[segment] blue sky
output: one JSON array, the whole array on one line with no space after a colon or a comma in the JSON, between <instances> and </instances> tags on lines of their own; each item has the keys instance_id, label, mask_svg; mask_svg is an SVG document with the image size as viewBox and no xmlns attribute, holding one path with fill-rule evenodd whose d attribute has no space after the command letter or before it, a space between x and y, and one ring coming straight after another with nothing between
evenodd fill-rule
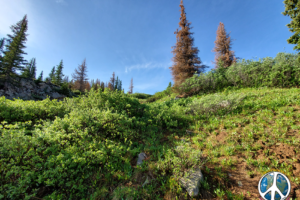
<instances>
[{"instance_id":1,"label":"blue sky","mask_svg":"<svg viewBox=\"0 0 300 200\"><path fill-rule=\"evenodd\" d=\"M28 39L25 50L28 54L24 56L28 61L35 56L37 65L37 75L44 71L44 77L48 76L52 67L58 65L63 58L64 66L63 73L71 78L71 75L86 57L89 80L98 78L102 81L108 82L113 72L121 79L126 93L133 77L133 92L152 94L165 89L172 80L171 72L169 68L172 64L171 60L173 56L171 47L176 44L176 36L174 32L179 28L180 14L180 0L75 0L0 0L0 38L5 37L11 33L10 26L15 24L22 19L26 13L28 17ZM232 49L237 57L257 60L264 57L275 57L278 52L298 53L292 48L296 45L288 44L286 40L292 35L286 25L291 21L290 17L281 14L284 10L283 1L243 0L183 0L187 17L187 19L191 23L194 40L194 46L199 49L199 57L203 64L213 67L212 62L215 55L212 51L219 22L224 23L225 29L230 35L233 40Z\"/></svg>"}]
</instances>

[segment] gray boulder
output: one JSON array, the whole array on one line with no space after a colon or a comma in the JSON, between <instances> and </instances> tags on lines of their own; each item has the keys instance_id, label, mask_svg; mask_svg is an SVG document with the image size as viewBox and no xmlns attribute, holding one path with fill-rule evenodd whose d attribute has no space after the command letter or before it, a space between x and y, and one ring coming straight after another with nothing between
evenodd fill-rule
<instances>
[{"instance_id":1,"label":"gray boulder","mask_svg":"<svg viewBox=\"0 0 300 200\"><path fill-rule=\"evenodd\" d=\"M198 168L194 170L191 170L187 173L190 175L187 177L181 177L179 180L180 184L185 188L191 197L197 196L199 193L199 189L201 182L202 180L203 182L203 175L200 169Z\"/></svg>"}]
</instances>

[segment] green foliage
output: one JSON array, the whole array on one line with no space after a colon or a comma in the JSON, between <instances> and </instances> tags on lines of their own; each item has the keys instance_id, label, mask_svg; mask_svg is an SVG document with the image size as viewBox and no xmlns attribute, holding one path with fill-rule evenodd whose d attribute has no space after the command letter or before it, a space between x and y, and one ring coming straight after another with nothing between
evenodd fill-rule
<instances>
[{"instance_id":1,"label":"green foliage","mask_svg":"<svg viewBox=\"0 0 300 200\"><path fill-rule=\"evenodd\" d=\"M62 83L60 90L60 93L66 95L64 96L71 97L72 96L70 92L71 92L68 86L68 83Z\"/></svg>"},{"instance_id":2,"label":"green foliage","mask_svg":"<svg viewBox=\"0 0 300 200\"><path fill-rule=\"evenodd\" d=\"M180 93L199 94L206 94L221 91L228 87L238 88L255 87L261 87L265 86L270 87L292 87L299 86L300 76L300 63L297 59L297 55L293 54L285 53L278 53L274 59L268 57L258 61L248 60L243 60L227 68L219 68L211 71L207 73L200 74L199 76L195 75L184 82L180 87Z\"/></svg>"},{"instance_id":3,"label":"green foliage","mask_svg":"<svg viewBox=\"0 0 300 200\"><path fill-rule=\"evenodd\" d=\"M43 100L43 97L33 94L32 95L33 97L40 100Z\"/></svg>"},{"instance_id":4,"label":"green foliage","mask_svg":"<svg viewBox=\"0 0 300 200\"><path fill-rule=\"evenodd\" d=\"M165 90L161 92L157 92L153 95L149 97L148 97L146 102L150 102L149 103L156 101L172 94L172 92L171 81L168 86Z\"/></svg>"},{"instance_id":5,"label":"green foliage","mask_svg":"<svg viewBox=\"0 0 300 200\"><path fill-rule=\"evenodd\" d=\"M78 98L66 98L66 101L58 102L49 98L41 101L6 100L4 96L0 98L0 132L1 136L0 145L0 191L3 199L28 199L32 198L53 199L108 199L112 198L157 199L169 191L180 196L184 191L177 180L181 177L190 175L187 172L194 168L203 166L205 162L202 158L200 149L206 149L210 158L214 152L209 148L213 148L225 155L233 155L237 149L242 153L242 149L246 148L254 150L247 145L253 142L254 134L265 131L264 127L270 120L273 130L265 136L275 137L270 133L274 131L277 136L283 134L275 132L279 128L290 127L296 130L296 125L285 117L296 118L298 114L291 116L293 109L287 105L299 105L299 90L295 88L289 90L260 88L238 90L228 89L221 93L168 101L162 103L140 104L136 98L126 94L105 89L105 92L91 90ZM204 137L211 131L225 129L229 136L227 141L233 138L228 144L223 144L226 148L220 149ZM198 126L204 131L189 136L181 133L193 123L198 118ZM132 163L140 152L146 152L149 159L145 160L141 166L134 170ZM140 174L140 178L153 175L148 184L143 187L131 187L131 181L136 185L142 185L145 179L135 180L135 174ZM205 188L215 190L217 195L221 195L221 189L215 189L210 181ZM247 128L234 136L237 124ZM232 143L238 136L243 146ZM266 118L277 111L275 120ZM184 141L177 140L177 135L185 137ZM250 164L261 166L256 162L249 160ZM284 104L288 107L278 111ZM255 112L255 121L251 120ZM231 104L221 104L225 101ZM295 147L299 145L294 141Z\"/></svg>"},{"instance_id":6,"label":"green foliage","mask_svg":"<svg viewBox=\"0 0 300 200\"><path fill-rule=\"evenodd\" d=\"M87 95L80 98L67 99L63 102L55 102L48 99L36 102L30 101L26 104L21 100L10 101L0 97L0 121L4 124L4 119L8 124L1 131L0 151L3 155L0 160L0 174L1 182L0 189L4 198L15 199L34 197L42 187L46 187L49 192L43 198L81 199L86 198L95 192L104 179L106 184L128 180L132 171L127 155L136 156L141 150L139 146L133 145L138 141L153 137L154 133L159 136L158 131L164 128L177 127L179 122L187 125L187 121L181 118L177 111L172 111L163 105L165 110L161 110L159 105L148 106L140 104L137 99L120 92L112 92L108 90L96 92L92 89Z\"/></svg>"},{"instance_id":7,"label":"green foliage","mask_svg":"<svg viewBox=\"0 0 300 200\"><path fill-rule=\"evenodd\" d=\"M292 20L291 21L287 26L290 30L292 32L294 32L294 35L293 35L287 40L289 44L296 44L295 48L293 49L299 51L299 55L298 60L300 63L300 22L299 24L300 18L300 1L298 0L284 0L285 7L285 11L281 13L286 16L286 15L290 16Z\"/></svg>"},{"instance_id":8,"label":"green foliage","mask_svg":"<svg viewBox=\"0 0 300 200\"><path fill-rule=\"evenodd\" d=\"M62 59L60 63L57 67L57 71L56 69L54 76L54 81L53 83L57 85L61 85L62 84L63 76L64 76L62 72L63 68L63 61Z\"/></svg>"},{"instance_id":9,"label":"green foliage","mask_svg":"<svg viewBox=\"0 0 300 200\"><path fill-rule=\"evenodd\" d=\"M36 59L34 58L32 58L28 64L26 66L23 72L22 71L22 76L26 78L35 79L36 79Z\"/></svg>"},{"instance_id":10,"label":"green foliage","mask_svg":"<svg viewBox=\"0 0 300 200\"><path fill-rule=\"evenodd\" d=\"M54 66L51 71L48 78L46 79L49 79L53 84L55 81L55 72L56 74L55 70L55 66Z\"/></svg>"},{"instance_id":11,"label":"green foliage","mask_svg":"<svg viewBox=\"0 0 300 200\"><path fill-rule=\"evenodd\" d=\"M5 45L6 49L5 49L3 58L1 58L1 65L0 76L3 76L2 80L9 84L17 85L18 83L16 78L21 76L15 71L19 70L23 71L24 65L27 63L23 56L21 55L26 54L23 50L25 48L24 44L27 39L26 36L27 36L26 32L28 28L28 23L26 14L21 21L20 21L15 25L11 26L11 29L13 33L13 35L8 34L7 44ZM3 44L0 45L3 46Z\"/></svg>"},{"instance_id":12,"label":"green foliage","mask_svg":"<svg viewBox=\"0 0 300 200\"><path fill-rule=\"evenodd\" d=\"M134 93L129 96L134 97L140 99L146 99L150 97L151 96L153 96L148 94L142 93Z\"/></svg>"},{"instance_id":13,"label":"green foliage","mask_svg":"<svg viewBox=\"0 0 300 200\"><path fill-rule=\"evenodd\" d=\"M42 80L43 82L43 71L42 71L39 76L37 80L41 82Z\"/></svg>"}]
</instances>

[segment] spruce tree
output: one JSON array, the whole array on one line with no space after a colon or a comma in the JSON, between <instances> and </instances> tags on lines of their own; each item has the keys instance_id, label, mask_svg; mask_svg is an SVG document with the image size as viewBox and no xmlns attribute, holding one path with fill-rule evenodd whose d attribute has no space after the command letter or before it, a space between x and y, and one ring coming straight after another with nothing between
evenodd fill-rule
<instances>
[{"instance_id":1,"label":"spruce tree","mask_svg":"<svg viewBox=\"0 0 300 200\"><path fill-rule=\"evenodd\" d=\"M75 89L79 89L82 92L84 92L85 86L85 81L89 80L88 79L87 76L86 72L87 73L86 59L84 59L81 65L78 66L78 70L76 69L75 68L75 72L76 73L72 74L73 80L74 78L75 83L78 82L78 86L76 85L74 86L78 87Z\"/></svg>"},{"instance_id":2,"label":"spruce tree","mask_svg":"<svg viewBox=\"0 0 300 200\"><path fill-rule=\"evenodd\" d=\"M91 84L90 82L91 88L93 88L95 91L95 83L94 79L91 79Z\"/></svg>"},{"instance_id":3,"label":"spruce tree","mask_svg":"<svg viewBox=\"0 0 300 200\"><path fill-rule=\"evenodd\" d=\"M32 58L28 64L26 66L22 73L22 76L26 78L35 79L36 79L36 62L35 58Z\"/></svg>"},{"instance_id":4,"label":"spruce tree","mask_svg":"<svg viewBox=\"0 0 300 200\"><path fill-rule=\"evenodd\" d=\"M63 76L64 76L62 72L63 68L63 61L62 59L60 63L57 67L57 69L55 73L55 84L60 85L62 84Z\"/></svg>"},{"instance_id":5,"label":"spruce tree","mask_svg":"<svg viewBox=\"0 0 300 200\"><path fill-rule=\"evenodd\" d=\"M117 76L114 87L114 90L117 90L118 89L119 81L118 76Z\"/></svg>"},{"instance_id":6,"label":"spruce tree","mask_svg":"<svg viewBox=\"0 0 300 200\"><path fill-rule=\"evenodd\" d=\"M100 89L100 87L101 83L99 79L97 77L95 84L95 88L96 90Z\"/></svg>"},{"instance_id":7,"label":"spruce tree","mask_svg":"<svg viewBox=\"0 0 300 200\"><path fill-rule=\"evenodd\" d=\"M42 81L43 81L43 71L42 71L39 76L37 80Z\"/></svg>"},{"instance_id":8,"label":"spruce tree","mask_svg":"<svg viewBox=\"0 0 300 200\"><path fill-rule=\"evenodd\" d=\"M187 21L186 16L185 9L183 5L183 1L182 0L180 5L181 9L181 15L179 25L181 29L178 32L178 29L173 33L176 34L177 41L176 46L172 46L174 56L171 60L175 63L170 67L175 85L178 86L188 78L192 77L196 71L203 71L204 67L200 65L201 63L200 59L197 55L199 51L197 47L193 47L194 40L191 35L194 34L190 32L190 23Z\"/></svg>"},{"instance_id":9,"label":"spruce tree","mask_svg":"<svg viewBox=\"0 0 300 200\"><path fill-rule=\"evenodd\" d=\"M287 26L291 32L295 33L287 40L289 44L296 44L295 48L293 49L299 51L298 61L300 62L300 0L284 0L285 7L285 11L281 13L286 16L286 15L290 16L292 20Z\"/></svg>"},{"instance_id":10,"label":"spruce tree","mask_svg":"<svg viewBox=\"0 0 300 200\"><path fill-rule=\"evenodd\" d=\"M122 89L122 81L120 79L118 87L118 91L121 91Z\"/></svg>"},{"instance_id":11,"label":"spruce tree","mask_svg":"<svg viewBox=\"0 0 300 200\"><path fill-rule=\"evenodd\" d=\"M49 75L49 78L47 78L47 81L51 81L53 84L55 81L55 66L54 66L51 71Z\"/></svg>"},{"instance_id":12,"label":"spruce tree","mask_svg":"<svg viewBox=\"0 0 300 200\"><path fill-rule=\"evenodd\" d=\"M224 25L221 21L217 30L217 34L215 44L215 48L214 46L213 52L216 52L215 59L215 68L221 67L219 65L219 61L221 61L223 62L223 66L222 67L226 68L230 66L234 63L236 63L236 59L234 55L234 51L231 51L231 39L228 33L227 35L224 26Z\"/></svg>"},{"instance_id":13,"label":"spruce tree","mask_svg":"<svg viewBox=\"0 0 300 200\"><path fill-rule=\"evenodd\" d=\"M37 59L33 58L30 63L31 64L30 77L30 78L35 79L36 79L36 60Z\"/></svg>"},{"instance_id":14,"label":"spruce tree","mask_svg":"<svg viewBox=\"0 0 300 200\"><path fill-rule=\"evenodd\" d=\"M101 82L100 88L101 86L101 91L103 92L105 88L105 86L104 82Z\"/></svg>"},{"instance_id":15,"label":"spruce tree","mask_svg":"<svg viewBox=\"0 0 300 200\"><path fill-rule=\"evenodd\" d=\"M0 73L1 75L2 67L2 61L4 50L3 49L5 42L5 38L1 38L3 39L0 39Z\"/></svg>"},{"instance_id":16,"label":"spruce tree","mask_svg":"<svg viewBox=\"0 0 300 200\"><path fill-rule=\"evenodd\" d=\"M26 42L28 34L25 33L28 29L28 24L27 15L25 15L22 20L17 23L16 25L11 25L11 29L13 33L12 35L8 34L8 38L7 40L8 44L5 45L6 49L3 53L5 54L1 60L2 60L0 76L2 81L4 81L4 89L7 90L10 84L11 85L19 85L18 79L17 81L16 78L21 77L16 71L18 70L23 71L24 65L26 65L27 61L23 58L22 54L28 54L23 51L25 47L24 43Z\"/></svg>"},{"instance_id":17,"label":"spruce tree","mask_svg":"<svg viewBox=\"0 0 300 200\"><path fill-rule=\"evenodd\" d=\"M113 91L114 90L115 80L115 72L113 72L112 76L108 85L109 89Z\"/></svg>"},{"instance_id":18,"label":"spruce tree","mask_svg":"<svg viewBox=\"0 0 300 200\"><path fill-rule=\"evenodd\" d=\"M69 83L69 76L65 76L63 80L63 83Z\"/></svg>"}]
</instances>

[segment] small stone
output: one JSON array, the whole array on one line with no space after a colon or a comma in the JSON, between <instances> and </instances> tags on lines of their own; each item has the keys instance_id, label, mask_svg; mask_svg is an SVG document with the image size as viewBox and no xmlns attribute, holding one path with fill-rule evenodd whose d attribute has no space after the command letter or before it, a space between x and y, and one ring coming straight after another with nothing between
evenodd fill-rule
<instances>
[{"instance_id":1,"label":"small stone","mask_svg":"<svg viewBox=\"0 0 300 200\"><path fill-rule=\"evenodd\" d=\"M137 165L141 165L143 160L147 157L145 153L143 153L143 152L139 154L138 157Z\"/></svg>"}]
</instances>

